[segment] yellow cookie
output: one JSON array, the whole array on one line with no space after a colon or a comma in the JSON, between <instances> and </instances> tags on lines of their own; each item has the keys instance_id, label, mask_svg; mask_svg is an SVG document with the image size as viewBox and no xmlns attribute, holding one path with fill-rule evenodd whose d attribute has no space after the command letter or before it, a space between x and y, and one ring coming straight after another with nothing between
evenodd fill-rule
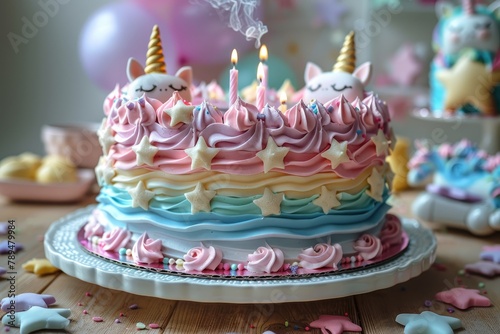
<instances>
[{"instance_id":1,"label":"yellow cookie","mask_svg":"<svg viewBox=\"0 0 500 334\"><path fill-rule=\"evenodd\" d=\"M48 259L44 258L35 258L29 261L28 261L22 265L23 269L24 269L29 272L35 273L37 275L42 276L47 274L51 274L59 271L60 269L54 266L50 263Z\"/></svg>"},{"instance_id":2,"label":"yellow cookie","mask_svg":"<svg viewBox=\"0 0 500 334\"><path fill-rule=\"evenodd\" d=\"M38 169L36 175L36 180L41 183L51 183L72 182L76 182L78 178L77 175L77 170L75 166L65 158L53 155L54 156L48 156L43 159L42 164Z\"/></svg>"}]
</instances>

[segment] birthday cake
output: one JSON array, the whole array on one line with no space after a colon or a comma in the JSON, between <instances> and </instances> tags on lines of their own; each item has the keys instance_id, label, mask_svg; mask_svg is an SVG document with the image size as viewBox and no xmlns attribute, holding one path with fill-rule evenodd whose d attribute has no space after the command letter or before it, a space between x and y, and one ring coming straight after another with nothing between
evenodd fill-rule
<instances>
[{"instance_id":1,"label":"birthday cake","mask_svg":"<svg viewBox=\"0 0 500 334\"><path fill-rule=\"evenodd\" d=\"M460 114L471 115L492 116L500 114L500 84L499 60L500 40L500 21L497 14L500 7L500 1L495 1L489 6L475 4L475 0L463 0L462 6L456 7L446 2L438 2L436 6L439 20L434 32L433 43L436 54L431 65L430 76L430 104L431 112L436 116Z\"/></svg>"},{"instance_id":2,"label":"birthday cake","mask_svg":"<svg viewBox=\"0 0 500 334\"><path fill-rule=\"evenodd\" d=\"M320 270L333 271L353 263L373 263L402 246L405 234L397 217L387 213L391 171L385 160L394 141L386 104L375 95L364 91L372 66L368 63L355 68L354 34L348 35L333 72L309 71L307 101L301 101L282 111L266 104L260 109L238 97L224 113L206 101L193 105L188 95L187 68L180 70L181 76L171 76L164 72L159 33L155 27L150 42L146 70L129 61L130 84L128 90L115 89L104 102L104 119L99 134L104 153L96 169L97 178L101 187L96 208L81 232L85 240L91 240L100 253L118 253L136 264L158 264L181 272L212 273L218 270L232 270L263 275L289 271L295 267L295 272ZM173 89L167 97L152 95L154 88Z\"/></svg>"}]
</instances>

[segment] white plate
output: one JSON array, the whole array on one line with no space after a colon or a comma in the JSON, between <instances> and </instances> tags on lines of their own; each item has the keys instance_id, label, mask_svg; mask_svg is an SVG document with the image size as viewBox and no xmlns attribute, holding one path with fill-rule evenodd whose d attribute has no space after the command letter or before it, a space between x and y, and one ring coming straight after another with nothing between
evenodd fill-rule
<instances>
[{"instance_id":1,"label":"white plate","mask_svg":"<svg viewBox=\"0 0 500 334\"><path fill-rule=\"evenodd\" d=\"M403 218L403 226L410 239L408 249L400 256L388 262L369 268L341 274L303 278L252 280L245 279L237 280L219 279L172 275L128 267L107 261L84 251L77 239L77 233L88 218L95 206L93 205L74 212L53 223L44 237L45 254L49 261L67 274L97 285L145 296L152 296L167 299L206 302L245 303L275 303L308 301L337 298L383 289L408 280L419 275L434 263L437 243L431 231L424 228L415 220Z\"/></svg>"},{"instance_id":2,"label":"white plate","mask_svg":"<svg viewBox=\"0 0 500 334\"><path fill-rule=\"evenodd\" d=\"M69 183L49 183L45 184L32 181L18 180L0 180L0 194L14 201L28 201L51 202L70 202L78 200L86 194L95 179L95 172L91 169L82 169L78 171L78 181Z\"/></svg>"}]
</instances>

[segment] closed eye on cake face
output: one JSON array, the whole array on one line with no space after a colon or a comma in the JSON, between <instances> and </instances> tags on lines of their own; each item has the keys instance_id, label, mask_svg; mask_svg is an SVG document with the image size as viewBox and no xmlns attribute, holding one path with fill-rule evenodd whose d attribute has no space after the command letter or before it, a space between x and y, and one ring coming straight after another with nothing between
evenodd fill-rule
<instances>
[{"instance_id":1,"label":"closed eye on cake face","mask_svg":"<svg viewBox=\"0 0 500 334\"><path fill-rule=\"evenodd\" d=\"M336 87L336 86L335 82L334 84L330 86L333 90L337 92L341 92L347 89L352 89L352 87L351 85L347 85ZM315 85L317 86L313 86L311 85L306 88L309 90L309 91L314 92L320 89L323 86L320 84ZM329 89L327 85L325 89Z\"/></svg>"},{"instance_id":2,"label":"closed eye on cake face","mask_svg":"<svg viewBox=\"0 0 500 334\"><path fill-rule=\"evenodd\" d=\"M144 88L142 85L134 91L138 92L148 92L146 93L153 92L157 87L157 86L153 84L151 88ZM183 91L187 89L187 87L182 85L178 88L174 87L175 86L171 84L171 85L167 86L174 91ZM168 88L161 88L158 90L163 91L168 91Z\"/></svg>"}]
</instances>

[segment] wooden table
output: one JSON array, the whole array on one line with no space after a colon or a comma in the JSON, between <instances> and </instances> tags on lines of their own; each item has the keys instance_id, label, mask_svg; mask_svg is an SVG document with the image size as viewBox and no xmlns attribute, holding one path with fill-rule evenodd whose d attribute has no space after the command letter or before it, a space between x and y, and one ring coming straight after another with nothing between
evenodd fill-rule
<instances>
[{"instance_id":1,"label":"wooden table","mask_svg":"<svg viewBox=\"0 0 500 334\"><path fill-rule=\"evenodd\" d=\"M0 221L16 220L16 242L24 244L25 249L16 254L17 275L15 284L16 294L31 292L53 294L58 301L54 307L71 308L71 322L66 331L73 333L136 333L136 322L147 324L158 323L162 329L149 329L154 333L262 333L267 330L277 333L306 333L305 327L321 315L348 315L353 322L360 325L365 333L403 333L403 327L394 321L398 313L418 313L427 310L461 319L464 328L455 333L500 333L500 277L491 279L477 276L459 274L465 264L476 262L484 245L500 244L500 233L487 237L475 237L466 232L423 223L434 230L438 241L437 265L417 277L387 289L338 299L311 302L276 304L221 304L188 302L146 297L100 287L60 273L39 277L22 269L21 265L30 259L44 257L43 238L45 231L52 222L81 207L94 203L95 194L87 197L79 203L65 204L12 203L0 198ZM464 311L456 310L452 313L448 312L449 305L436 301L433 296L438 292L462 285L472 288L477 288L482 282L493 305L485 308L475 307ZM411 202L417 193L413 191L394 196L392 212L411 218ZM0 297L6 297L10 284L5 277L0 279ZM7 266L7 255L0 255L0 266ZM93 322L93 316L103 317L104 322ZM319 329L310 328L309 333L320 333ZM128 309L131 304L137 304L139 309ZM18 329L11 329L10 333L19 333ZM432 305L426 306L425 301L431 301ZM122 323L113 322L119 317Z\"/></svg>"}]
</instances>

